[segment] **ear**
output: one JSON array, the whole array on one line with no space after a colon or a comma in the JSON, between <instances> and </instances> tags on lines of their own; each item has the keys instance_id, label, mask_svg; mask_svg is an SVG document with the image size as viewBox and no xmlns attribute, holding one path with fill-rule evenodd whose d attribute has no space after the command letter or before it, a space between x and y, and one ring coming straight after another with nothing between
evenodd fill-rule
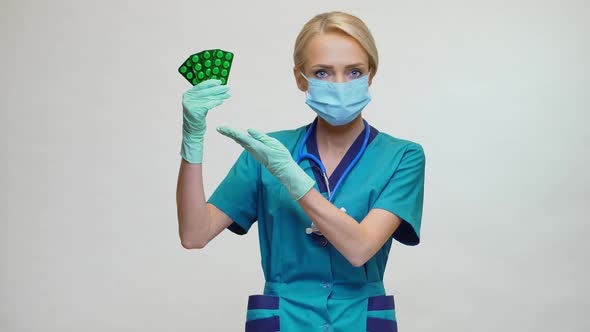
<instances>
[{"instance_id":1,"label":"ear","mask_svg":"<svg viewBox=\"0 0 590 332\"><path fill-rule=\"evenodd\" d=\"M293 71L297 85L300 91L304 92L307 91L308 87L307 84L307 80L301 75L300 70L298 67L294 67L293 70Z\"/></svg>"}]
</instances>

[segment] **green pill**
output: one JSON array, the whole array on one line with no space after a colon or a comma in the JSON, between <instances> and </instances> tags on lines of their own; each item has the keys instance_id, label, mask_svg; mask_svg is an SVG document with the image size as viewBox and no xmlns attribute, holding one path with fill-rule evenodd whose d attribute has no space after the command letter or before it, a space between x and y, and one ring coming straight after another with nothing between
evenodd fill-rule
<instances>
[{"instance_id":1,"label":"green pill","mask_svg":"<svg viewBox=\"0 0 590 332\"><path fill-rule=\"evenodd\" d=\"M202 80L204 77L205 76L203 72L199 72L197 75L198 78Z\"/></svg>"},{"instance_id":2,"label":"green pill","mask_svg":"<svg viewBox=\"0 0 590 332\"><path fill-rule=\"evenodd\" d=\"M188 72L186 75L186 76L189 80L193 78L193 73L192 72Z\"/></svg>"},{"instance_id":3,"label":"green pill","mask_svg":"<svg viewBox=\"0 0 590 332\"><path fill-rule=\"evenodd\" d=\"M216 52L216 57L221 58L223 57L223 51L219 50Z\"/></svg>"},{"instance_id":4,"label":"green pill","mask_svg":"<svg viewBox=\"0 0 590 332\"><path fill-rule=\"evenodd\" d=\"M226 83L226 79L222 77L220 80L222 85Z\"/></svg>"},{"instance_id":5,"label":"green pill","mask_svg":"<svg viewBox=\"0 0 590 332\"><path fill-rule=\"evenodd\" d=\"M180 71L180 72L184 74L185 73L187 72L187 67L185 66L181 66Z\"/></svg>"},{"instance_id":6,"label":"green pill","mask_svg":"<svg viewBox=\"0 0 590 332\"><path fill-rule=\"evenodd\" d=\"M199 61L199 56L196 54L191 57L191 58L194 63L198 63Z\"/></svg>"},{"instance_id":7,"label":"green pill","mask_svg":"<svg viewBox=\"0 0 590 332\"><path fill-rule=\"evenodd\" d=\"M219 74L219 68L216 67L212 69L212 73L215 75Z\"/></svg>"},{"instance_id":8,"label":"green pill","mask_svg":"<svg viewBox=\"0 0 590 332\"><path fill-rule=\"evenodd\" d=\"M186 61L186 66L191 67L192 65L191 61L189 60Z\"/></svg>"},{"instance_id":9,"label":"green pill","mask_svg":"<svg viewBox=\"0 0 590 332\"><path fill-rule=\"evenodd\" d=\"M205 51L203 55L203 56L205 59L209 59L211 56L211 54L207 51Z\"/></svg>"},{"instance_id":10,"label":"green pill","mask_svg":"<svg viewBox=\"0 0 590 332\"><path fill-rule=\"evenodd\" d=\"M196 63L194 67L195 70L200 71L202 69L202 65L200 63Z\"/></svg>"},{"instance_id":11,"label":"green pill","mask_svg":"<svg viewBox=\"0 0 590 332\"><path fill-rule=\"evenodd\" d=\"M211 74L211 68L210 70L209 68L205 70L205 74L206 76L210 76Z\"/></svg>"},{"instance_id":12,"label":"green pill","mask_svg":"<svg viewBox=\"0 0 590 332\"><path fill-rule=\"evenodd\" d=\"M233 56L232 55L231 53L226 53L225 55L225 59L229 61L230 60L231 60Z\"/></svg>"},{"instance_id":13,"label":"green pill","mask_svg":"<svg viewBox=\"0 0 590 332\"><path fill-rule=\"evenodd\" d=\"M223 63L223 67L227 69L228 68L230 67L230 62L228 61L226 61Z\"/></svg>"},{"instance_id":14,"label":"green pill","mask_svg":"<svg viewBox=\"0 0 590 332\"><path fill-rule=\"evenodd\" d=\"M220 66L221 64L221 60L219 59L217 59L214 61L215 65L216 66Z\"/></svg>"},{"instance_id":15,"label":"green pill","mask_svg":"<svg viewBox=\"0 0 590 332\"><path fill-rule=\"evenodd\" d=\"M198 81L196 78L192 80L193 85L195 85L199 82Z\"/></svg>"},{"instance_id":16,"label":"green pill","mask_svg":"<svg viewBox=\"0 0 590 332\"><path fill-rule=\"evenodd\" d=\"M210 67L211 65L211 61L210 60L206 60L204 63L205 67Z\"/></svg>"},{"instance_id":17,"label":"green pill","mask_svg":"<svg viewBox=\"0 0 590 332\"><path fill-rule=\"evenodd\" d=\"M213 76L212 74L211 79L217 79L217 78L214 74Z\"/></svg>"},{"instance_id":18,"label":"green pill","mask_svg":"<svg viewBox=\"0 0 590 332\"><path fill-rule=\"evenodd\" d=\"M225 69L224 68L221 72L221 75L225 77L228 76L228 71Z\"/></svg>"}]
</instances>

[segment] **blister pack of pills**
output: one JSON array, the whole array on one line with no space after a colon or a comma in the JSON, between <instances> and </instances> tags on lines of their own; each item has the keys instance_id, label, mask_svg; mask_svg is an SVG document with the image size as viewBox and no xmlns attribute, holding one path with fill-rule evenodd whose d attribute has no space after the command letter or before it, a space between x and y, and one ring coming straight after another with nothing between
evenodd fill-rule
<instances>
[{"instance_id":1,"label":"blister pack of pills","mask_svg":"<svg viewBox=\"0 0 590 332\"><path fill-rule=\"evenodd\" d=\"M233 61L234 53L219 49L213 49L211 50L206 50L192 55L186 60L182 64L178 69L179 73L189 81L193 85L209 79L216 79L220 80L222 85L227 84L232 63Z\"/></svg>"}]
</instances>

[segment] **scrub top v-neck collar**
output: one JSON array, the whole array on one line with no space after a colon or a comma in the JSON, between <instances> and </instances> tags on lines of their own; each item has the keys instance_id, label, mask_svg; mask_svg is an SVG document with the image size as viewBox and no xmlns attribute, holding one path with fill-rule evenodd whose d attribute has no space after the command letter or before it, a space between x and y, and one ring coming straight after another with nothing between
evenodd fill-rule
<instances>
[{"instance_id":1,"label":"scrub top v-neck collar","mask_svg":"<svg viewBox=\"0 0 590 332\"><path fill-rule=\"evenodd\" d=\"M355 140L328 179L330 190L333 190L346 169L354 159L361 149L363 144L365 129L364 127L363 130ZM313 121L317 123L313 128L306 143L306 151L321 160L317 144L316 131L318 118ZM316 164L316 163L310 160L309 162L312 167L313 173L320 192L325 193L327 192L327 188L325 184L324 178L320 169ZM370 130L367 148L379 132L377 129L369 125ZM306 127L308 129L311 124Z\"/></svg>"}]
</instances>

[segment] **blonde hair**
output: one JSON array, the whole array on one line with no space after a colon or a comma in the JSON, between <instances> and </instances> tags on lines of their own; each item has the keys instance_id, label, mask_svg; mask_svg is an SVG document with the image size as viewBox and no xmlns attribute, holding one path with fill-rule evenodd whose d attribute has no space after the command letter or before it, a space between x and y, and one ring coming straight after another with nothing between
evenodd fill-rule
<instances>
[{"instance_id":1,"label":"blonde hair","mask_svg":"<svg viewBox=\"0 0 590 332\"><path fill-rule=\"evenodd\" d=\"M308 21L301 30L296 39L293 56L294 60L294 65L302 70L305 63L304 52L310 40L316 35L331 32L341 32L346 34L357 40L367 53L369 58L369 69L373 77L377 71L378 65L378 53L375 42L371 33L363 21L357 17L340 11L333 11L317 15Z\"/></svg>"}]
</instances>

